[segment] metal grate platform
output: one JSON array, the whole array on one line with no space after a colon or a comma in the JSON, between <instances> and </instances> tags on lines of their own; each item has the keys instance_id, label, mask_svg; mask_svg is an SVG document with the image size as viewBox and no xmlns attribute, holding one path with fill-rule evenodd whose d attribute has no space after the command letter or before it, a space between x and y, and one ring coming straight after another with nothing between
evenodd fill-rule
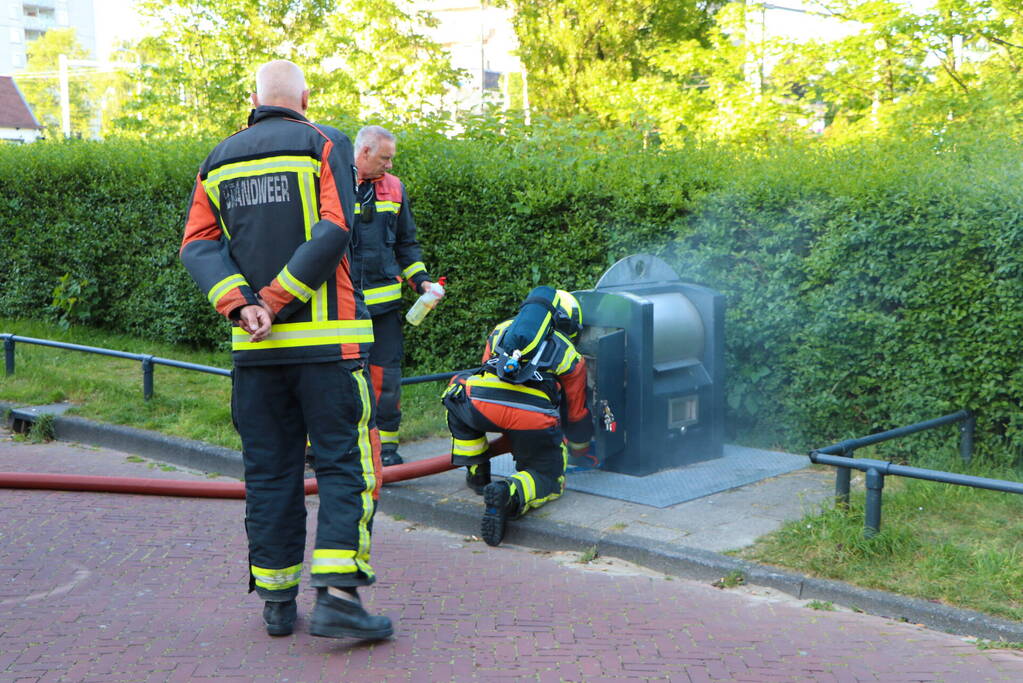
<instances>
[{"instance_id":1,"label":"metal grate platform","mask_svg":"<svg viewBox=\"0 0 1023 683\"><path fill-rule=\"evenodd\" d=\"M665 470L642 477L592 469L569 468L566 478L566 489L661 508L667 507L797 470L811 465L809 459L804 456L725 444L723 457L686 466L681 468ZM514 461L509 453L492 459L492 471L494 475L509 476L515 472Z\"/></svg>"}]
</instances>

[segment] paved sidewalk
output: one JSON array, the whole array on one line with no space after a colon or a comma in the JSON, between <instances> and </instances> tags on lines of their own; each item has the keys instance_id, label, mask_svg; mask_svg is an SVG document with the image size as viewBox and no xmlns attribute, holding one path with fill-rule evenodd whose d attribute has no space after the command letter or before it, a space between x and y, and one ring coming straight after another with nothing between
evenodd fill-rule
<instances>
[{"instance_id":1,"label":"paved sidewalk","mask_svg":"<svg viewBox=\"0 0 1023 683\"><path fill-rule=\"evenodd\" d=\"M259 600L245 593L246 579L243 501L6 489L0 491L0 683L19 681L119 682L124 681L617 681L1023 681L1023 655L1015 651L983 650L959 637L852 611L817 611L776 592L759 588L731 591L605 559L580 565L577 553L539 552L511 543L493 549L471 538L377 515L373 554L380 581L363 593L369 608L396 618L396 637L376 644L313 638L304 631L314 595L306 588L299 598L300 620L295 635L270 639L262 629ZM141 461L126 453L57 442L35 446L0 437L0 470L206 479L202 474Z\"/></svg>"}]
</instances>

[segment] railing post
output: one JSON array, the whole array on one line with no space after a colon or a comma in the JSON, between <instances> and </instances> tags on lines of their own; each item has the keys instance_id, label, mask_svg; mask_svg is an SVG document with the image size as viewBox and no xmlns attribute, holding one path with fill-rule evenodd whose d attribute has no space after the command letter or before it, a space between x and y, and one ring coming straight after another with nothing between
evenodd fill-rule
<instances>
[{"instance_id":1,"label":"railing post","mask_svg":"<svg viewBox=\"0 0 1023 683\"><path fill-rule=\"evenodd\" d=\"M976 419L972 412L967 418L960 423L960 455L962 460L966 463L971 462Z\"/></svg>"},{"instance_id":2,"label":"railing post","mask_svg":"<svg viewBox=\"0 0 1023 683\"><path fill-rule=\"evenodd\" d=\"M142 358L143 386L144 399L148 401L153 396L153 375L154 365L152 356L146 356Z\"/></svg>"},{"instance_id":3,"label":"railing post","mask_svg":"<svg viewBox=\"0 0 1023 683\"><path fill-rule=\"evenodd\" d=\"M15 341L13 336L9 335L4 337L5 361L5 374L8 376L15 374Z\"/></svg>"},{"instance_id":4,"label":"railing post","mask_svg":"<svg viewBox=\"0 0 1023 683\"><path fill-rule=\"evenodd\" d=\"M850 497L850 487L851 469L846 467L836 467L835 492L835 505L848 510ZM855 449L850 449L842 453L842 455L850 458L854 457Z\"/></svg>"},{"instance_id":5,"label":"railing post","mask_svg":"<svg viewBox=\"0 0 1023 683\"><path fill-rule=\"evenodd\" d=\"M874 536L880 531L881 521L882 497L884 482L884 475L874 468L869 468L866 473L866 500L864 538L870 538Z\"/></svg>"}]
</instances>

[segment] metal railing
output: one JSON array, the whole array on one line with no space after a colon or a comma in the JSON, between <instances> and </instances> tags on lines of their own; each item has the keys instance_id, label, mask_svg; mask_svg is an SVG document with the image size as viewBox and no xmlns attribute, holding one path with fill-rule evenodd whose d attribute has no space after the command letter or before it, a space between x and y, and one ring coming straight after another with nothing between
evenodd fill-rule
<instances>
[{"instance_id":1,"label":"metal railing","mask_svg":"<svg viewBox=\"0 0 1023 683\"><path fill-rule=\"evenodd\" d=\"M140 354L50 340L19 336L5 333L0 335L4 345L5 357L5 375L9 376L15 374L15 347L17 342L62 349L90 353L138 361L141 363L144 399L148 400L153 396L154 376L154 366L161 365L228 377L232 375L232 370L163 358L147 354ZM402 385L449 379L460 371L450 372L402 378Z\"/></svg>"},{"instance_id":2,"label":"metal railing","mask_svg":"<svg viewBox=\"0 0 1023 683\"><path fill-rule=\"evenodd\" d=\"M880 460L857 458L853 455L856 449L910 434L950 424L960 423L960 456L965 463L971 460L975 423L975 417L968 411L964 410L934 419L860 438L843 441L824 448L812 450L808 455L812 463L836 466L836 505L848 506L849 498L850 472L854 469L865 472L866 494L864 536L871 537L880 532L881 520L882 496L885 476L902 476L910 478L1013 493L1023 494L1023 483L981 477L895 464Z\"/></svg>"}]
</instances>

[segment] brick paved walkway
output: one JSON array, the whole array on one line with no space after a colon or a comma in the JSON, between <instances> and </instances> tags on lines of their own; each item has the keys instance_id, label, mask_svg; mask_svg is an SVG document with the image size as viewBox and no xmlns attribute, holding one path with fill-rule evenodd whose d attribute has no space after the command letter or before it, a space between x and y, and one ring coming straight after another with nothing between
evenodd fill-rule
<instances>
[{"instance_id":1,"label":"brick paved walkway","mask_svg":"<svg viewBox=\"0 0 1023 683\"><path fill-rule=\"evenodd\" d=\"M1014 651L982 650L958 637L861 614L812 610L791 601L770 599L640 572L621 574L557 562L551 555L511 546L492 548L476 541L378 516L373 560L380 580L363 594L369 608L396 618L396 637L379 644L312 638L304 631L314 596L309 588L299 598L300 620L294 636L270 639L262 629L259 600L247 594L242 501L0 489L0 682L29 681L287 681L687 681L1023 681L1023 655ZM0 438L0 470L194 478L198 475L127 461L124 454L63 444L29 445Z\"/></svg>"}]
</instances>

